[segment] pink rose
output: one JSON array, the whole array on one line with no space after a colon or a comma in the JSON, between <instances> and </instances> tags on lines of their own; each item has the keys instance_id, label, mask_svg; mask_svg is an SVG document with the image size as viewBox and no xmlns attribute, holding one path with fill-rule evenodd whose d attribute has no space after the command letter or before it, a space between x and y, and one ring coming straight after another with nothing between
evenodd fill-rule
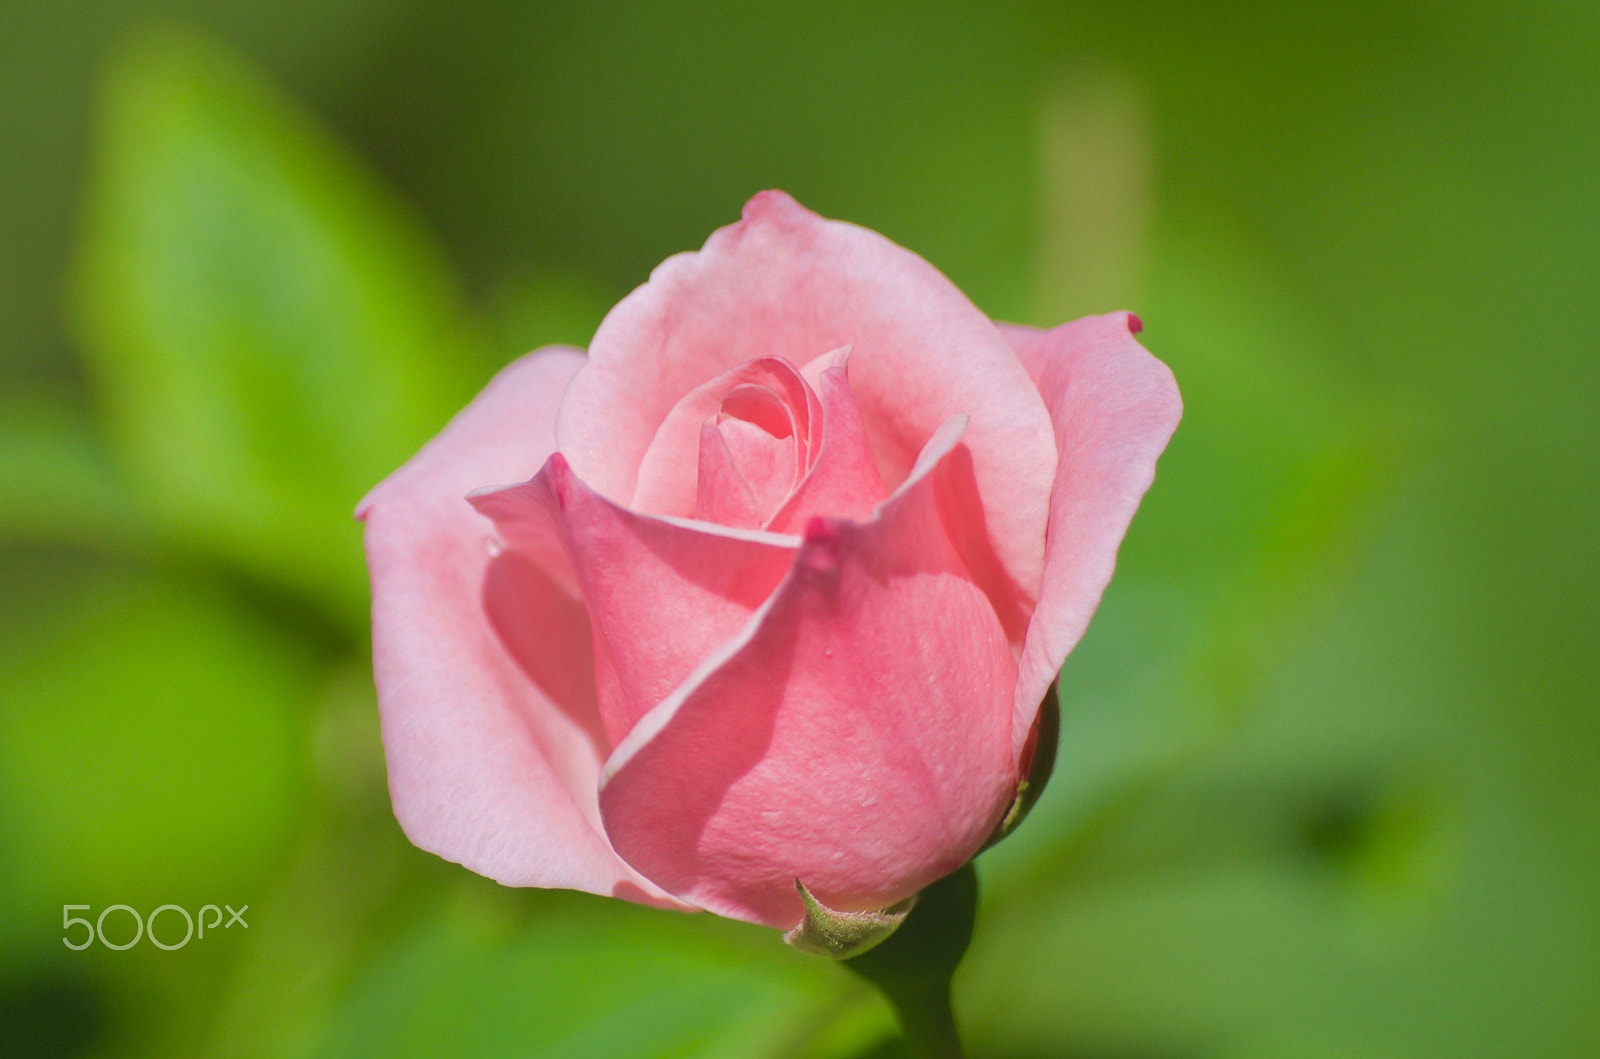
<instances>
[{"instance_id":1,"label":"pink rose","mask_svg":"<svg viewBox=\"0 0 1600 1059\"><path fill-rule=\"evenodd\" d=\"M395 814L414 843L506 884L572 888L791 928L803 917L796 878L829 907L850 911L886 908L962 865L980 848L1016 794L1021 759L1041 702L1110 579L1116 550L1181 410L1171 373L1133 340L1139 321L1121 312L1043 331L991 322L927 262L870 231L814 216L781 192L763 192L698 252L671 257L604 319L588 353L549 348L512 363L438 436L360 504L373 588L374 664Z\"/></svg>"}]
</instances>

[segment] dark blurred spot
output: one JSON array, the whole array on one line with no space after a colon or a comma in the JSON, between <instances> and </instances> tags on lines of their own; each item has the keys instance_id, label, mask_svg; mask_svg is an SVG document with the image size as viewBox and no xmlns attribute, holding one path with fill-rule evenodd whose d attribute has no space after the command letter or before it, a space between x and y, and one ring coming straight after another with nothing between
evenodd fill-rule
<instances>
[{"instance_id":1,"label":"dark blurred spot","mask_svg":"<svg viewBox=\"0 0 1600 1059\"><path fill-rule=\"evenodd\" d=\"M1059 1050L1043 1051L1036 1050L1018 1051L1006 1050L996 1053L988 1052L980 1053L969 1046L968 1053L975 1059L1190 1059L1198 1053L1161 1051L1141 1049L1094 1048L1064 1044ZM869 1050L858 1054L854 1059L917 1059L900 1038L891 1038L881 1041Z\"/></svg>"},{"instance_id":2,"label":"dark blurred spot","mask_svg":"<svg viewBox=\"0 0 1600 1059\"><path fill-rule=\"evenodd\" d=\"M364 647L319 604L304 594L267 578L260 577L208 556L191 555L168 561L180 573L210 580L253 612L261 615L279 628L293 630L299 639L326 661L341 658Z\"/></svg>"},{"instance_id":3,"label":"dark blurred spot","mask_svg":"<svg viewBox=\"0 0 1600 1059\"><path fill-rule=\"evenodd\" d=\"M904 1042L897 1038L890 1038L881 1042L869 1051L860 1054L856 1059L915 1059Z\"/></svg>"},{"instance_id":4,"label":"dark blurred spot","mask_svg":"<svg viewBox=\"0 0 1600 1059\"><path fill-rule=\"evenodd\" d=\"M0 993L0 1057L64 1057L84 1054L99 1041L107 1022L104 1002L99 992L86 983L69 978L44 976L7 984Z\"/></svg>"},{"instance_id":5,"label":"dark blurred spot","mask_svg":"<svg viewBox=\"0 0 1600 1059\"><path fill-rule=\"evenodd\" d=\"M1371 834L1374 809L1372 798L1365 792L1348 790L1331 794L1309 807L1299 824L1298 837L1300 847L1311 858L1336 867L1348 867L1356 860Z\"/></svg>"}]
</instances>

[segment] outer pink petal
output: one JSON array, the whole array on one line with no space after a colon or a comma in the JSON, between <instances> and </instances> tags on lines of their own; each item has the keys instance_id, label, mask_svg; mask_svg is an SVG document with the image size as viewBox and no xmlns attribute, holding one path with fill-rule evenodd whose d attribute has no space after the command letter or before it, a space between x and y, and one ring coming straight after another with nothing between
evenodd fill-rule
<instances>
[{"instance_id":1,"label":"outer pink petal","mask_svg":"<svg viewBox=\"0 0 1600 1059\"><path fill-rule=\"evenodd\" d=\"M1033 377L1050 411L1061 458L1052 494L1043 590L1027 631L1016 690L1014 740L1019 755L1045 692L1083 633L1111 577L1118 548L1142 496L1153 481L1156 461L1177 425L1183 408L1172 373L1131 337L1141 328L1136 316L1118 313L1068 323L1049 331L1006 325L1002 329Z\"/></svg>"},{"instance_id":2,"label":"outer pink petal","mask_svg":"<svg viewBox=\"0 0 1600 1059\"><path fill-rule=\"evenodd\" d=\"M656 428L681 395L736 364L761 356L781 356L801 365L832 349L852 345L851 379L885 486L892 488L904 479L924 441L950 416L968 414L971 424L966 437L992 550L1026 610L1031 608L1042 575L1048 494L1057 461L1048 416L1033 385L991 322L928 262L869 230L819 218L779 191L758 194L746 205L741 222L714 233L700 252L671 257L604 319L590 346L590 363L569 388L557 422L562 449L579 475L605 496L624 501L633 495L638 468Z\"/></svg>"},{"instance_id":3,"label":"outer pink petal","mask_svg":"<svg viewBox=\"0 0 1600 1059\"><path fill-rule=\"evenodd\" d=\"M511 654L487 617L485 594L493 528L461 498L475 485L525 476L552 452L554 415L561 393L584 358L574 350L552 349L523 358L507 368L420 453L372 491L359 505L373 587L374 667L394 811L413 843L509 885L567 887L662 904L665 896L616 857L597 825L596 782L602 752L594 742L595 718L580 715L593 694L580 680L542 689ZM506 629L513 639L535 632L568 637L583 612L536 563L512 563L507 576L529 594L526 602L549 604Z\"/></svg>"},{"instance_id":4,"label":"outer pink petal","mask_svg":"<svg viewBox=\"0 0 1600 1059\"><path fill-rule=\"evenodd\" d=\"M556 453L534 479L524 484L472 495L472 503L499 526L509 540L533 534L543 525L555 525L567 547L592 623L600 713L611 742L621 741L637 720L681 684L707 656L733 637L782 580L800 540L793 537L637 514L600 496L572 473L561 453Z\"/></svg>"},{"instance_id":5,"label":"outer pink petal","mask_svg":"<svg viewBox=\"0 0 1600 1059\"><path fill-rule=\"evenodd\" d=\"M1009 644L985 596L970 580L944 534L932 486L937 464L954 444L961 425L956 419L930 441L929 459L868 523L815 518L785 583L735 640L712 656L685 686L639 722L608 763L600 800L606 826L620 854L672 894L728 916L788 929L803 915L793 882L799 877L825 904L842 909L880 908L904 898L968 860L992 829L1016 787L1009 726L1015 669Z\"/></svg>"}]
</instances>

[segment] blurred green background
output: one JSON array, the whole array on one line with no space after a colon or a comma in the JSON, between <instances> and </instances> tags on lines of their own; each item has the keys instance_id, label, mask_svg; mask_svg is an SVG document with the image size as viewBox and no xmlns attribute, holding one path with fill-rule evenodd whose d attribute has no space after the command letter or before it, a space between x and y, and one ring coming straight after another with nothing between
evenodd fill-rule
<instances>
[{"instance_id":1,"label":"blurred green background","mask_svg":"<svg viewBox=\"0 0 1600 1059\"><path fill-rule=\"evenodd\" d=\"M842 969L790 951L769 931L572 894L504 890L408 846L389 815L373 700L355 503L513 356L551 341L585 342L604 311L669 253L696 247L758 188L782 186L814 210L875 228L930 259L994 316L1040 324L1131 307L1182 386L1187 408L1095 624L1063 673L1064 736L1056 780L1027 826L980 861L985 903L955 997L974 1055L1019 1059L1600 1056L1600 9L1586 2L1108 3L665 4L311 0L237 3L12 2L0 12L0 1028L5 1054L49 1056L692 1056L886 1059L898 1053L888 1010ZM176 950L63 946L63 904L249 906L246 928L216 929ZM104 933L126 941L133 921L113 911Z\"/></svg>"}]
</instances>

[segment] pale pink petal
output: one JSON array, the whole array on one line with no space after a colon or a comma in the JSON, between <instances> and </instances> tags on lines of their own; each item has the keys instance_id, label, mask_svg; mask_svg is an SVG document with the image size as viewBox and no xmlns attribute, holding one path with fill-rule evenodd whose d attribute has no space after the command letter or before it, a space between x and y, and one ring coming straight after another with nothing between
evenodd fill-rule
<instances>
[{"instance_id":1,"label":"pale pink petal","mask_svg":"<svg viewBox=\"0 0 1600 1059\"><path fill-rule=\"evenodd\" d=\"M583 607L534 561L500 556L497 578L489 578L495 529L462 499L475 485L524 477L538 467L554 448L553 417L564 386L584 361L577 351L553 349L523 358L507 368L421 452L372 491L359 506L373 586L374 667L394 812L414 844L509 885L566 887L660 903L666 898L614 854L598 825L596 786L602 755L592 685L581 672L519 665L529 638L569 644L587 636ZM510 586L524 595L519 611L501 614L504 641L491 624L487 607L503 608L499 590Z\"/></svg>"},{"instance_id":2,"label":"pale pink petal","mask_svg":"<svg viewBox=\"0 0 1600 1059\"><path fill-rule=\"evenodd\" d=\"M830 369L847 367L852 350L851 346L846 345L816 357L805 363L801 369L802 378L816 391L820 393L822 374Z\"/></svg>"},{"instance_id":3,"label":"pale pink petal","mask_svg":"<svg viewBox=\"0 0 1600 1059\"><path fill-rule=\"evenodd\" d=\"M513 540L529 525L556 524L569 553L591 619L600 716L612 742L622 739L638 719L680 685L709 654L735 635L781 581L799 543L798 538L637 514L600 496L574 475L562 455L557 452L531 482L472 495L472 503Z\"/></svg>"},{"instance_id":4,"label":"pale pink petal","mask_svg":"<svg viewBox=\"0 0 1600 1059\"><path fill-rule=\"evenodd\" d=\"M1132 337L1140 328L1137 318L1124 312L1079 320L1047 331L1008 325L1001 328L1032 376L1049 408L1061 457L1052 495L1044 584L1027 633L1016 690L1014 740L1019 755L1048 686L1083 633L1111 577L1118 548L1143 494L1153 481L1156 461L1180 420L1182 405L1172 373Z\"/></svg>"},{"instance_id":5,"label":"pale pink petal","mask_svg":"<svg viewBox=\"0 0 1600 1059\"><path fill-rule=\"evenodd\" d=\"M794 365L777 358L758 358L712 373L697 385L674 396L662 416L650 420L647 452L643 453L636 484L630 480L627 492L615 492L591 483L574 465L575 473L598 492L643 513L687 517L696 509L698 450L702 425L722 412L725 397L748 386L769 391L782 402L784 416L792 425L789 432L799 440L809 438L814 420L820 428L821 411L816 398ZM735 397L735 408L756 413L751 401Z\"/></svg>"},{"instance_id":6,"label":"pale pink petal","mask_svg":"<svg viewBox=\"0 0 1600 1059\"><path fill-rule=\"evenodd\" d=\"M738 527L757 528L766 520L767 512L735 464L733 455L722 432L713 421L702 426L698 463L698 490L695 511L696 520Z\"/></svg>"},{"instance_id":7,"label":"pale pink petal","mask_svg":"<svg viewBox=\"0 0 1600 1059\"><path fill-rule=\"evenodd\" d=\"M793 436L775 437L763 428L745 420L728 416L719 417L717 429L735 466L752 491L762 512L758 525L764 524L789 495L804 469L796 467L797 447Z\"/></svg>"},{"instance_id":8,"label":"pale pink petal","mask_svg":"<svg viewBox=\"0 0 1600 1059\"><path fill-rule=\"evenodd\" d=\"M864 519L886 495L865 434L862 416L848 381L847 369L842 366L825 369L818 378L819 398L822 408L823 431L815 460L797 489L770 523L770 528L780 532L795 532L803 528L812 516Z\"/></svg>"},{"instance_id":9,"label":"pale pink petal","mask_svg":"<svg viewBox=\"0 0 1600 1059\"><path fill-rule=\"evenodd\" d=\"M824 903L839 909L878 908L910 895L969 859L990 832L1016 786L1010 729L1015 669L1010 648L985 596L971 583L945 536L931 484L963 425L958 418L934 435L925 461L870 522L814 519L784 585L733 640L711 655L687 683L637 724L608 762L600 800L609 835L630 863L673 894L724 915L789 929L803 913L793 884L798 876Z\"/></svg>"},{"instance_id":10,"label":"pale pink petal","mask_svg":"<svg viewBox=\"0 0 1600 1059\"><path fill-rule=\"evenodd\" d=\"M745 207L742 221L713 234L700 252L671 257L605 318L591 344L589 365L573 380L557 422L561 445L578 475L603 495L624 501L632 497L655 430L682 395L733 366L758 357L777 356L801 365L841 346L852 345L851 380L883 481L891 489L905 477L925 439L949 416L968 413L971 423L966 439L991 549L1027 609L1037 594L1044 562L1044 533L1056 458L1050 423L1038 393L991 322L929 263L872 231L815 216L778 191L756 195Z\"/></svg>"}]
</instances>

